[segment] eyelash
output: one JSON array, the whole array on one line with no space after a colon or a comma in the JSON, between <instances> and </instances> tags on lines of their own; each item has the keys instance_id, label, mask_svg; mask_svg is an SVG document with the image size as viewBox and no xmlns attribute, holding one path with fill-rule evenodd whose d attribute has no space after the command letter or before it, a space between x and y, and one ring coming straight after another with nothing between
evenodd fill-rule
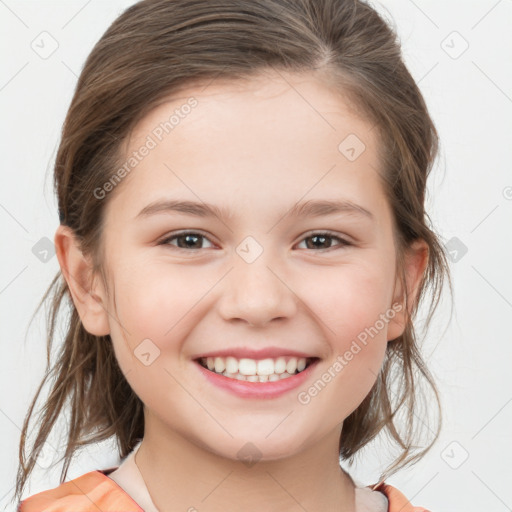
<instances>
[{"instance_id":1,"label":"eyelash","mask_svg":"<svg viewBox=\"0 0 512 512\"><path fill-rule=\"evenodd\" d=\"M352 246L353 244L329 231L321 231L317 232L313 232L308 235L301 240L301 242L307 239L312 238L316 236L325 237L335 240L339 241L338 247L345 247ZM184 232L179 232L167 237L157 244L160 245L171 245L169 242L179 237L193 234L205 239L210 240L206 236L198 232L194 231L182 231ZM192 252L197 251L202 249L189 249L172 246L179 251ZM332 249L337 246L333 246L326 249L321 249L317 250L309 249L315 252L323 252L328 251Z\"/></svg>"}]
</instances>

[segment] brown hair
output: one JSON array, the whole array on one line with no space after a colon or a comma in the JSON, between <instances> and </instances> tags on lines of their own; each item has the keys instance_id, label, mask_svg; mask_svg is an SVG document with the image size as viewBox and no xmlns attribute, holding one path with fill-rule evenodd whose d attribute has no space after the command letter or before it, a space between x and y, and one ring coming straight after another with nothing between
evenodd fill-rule
<instances>
[{"instance_id":1,"label":"brown hair","mask_svg":"<svg viewBox=\"0 0 512 512\"><path fill-rule=\"evenodd\" d=\"M432 293L425 325L429 325L440 298L445 276L450 278L446 256L424 208L426 183L438 150L438 137L422 95L404 64L396 34L371 6L359 0L147 0L134 4L113 22L89 55L81 73L64 124L54 169L54 182L62 222L72 229L85 255L92 255L93 267L106 280L101 249L103 215L108 199L98 200L92 192L107 182L122 160L122 148L137 123L160 102L179 89L201 80L249 78L260 72L271 69L302 73L318 73L324 81L352 99L354 104L378 129L384 171L382 177L393 216L398 276L405 282L403 253L413 240L424 239L429 248L429 259L403 335L388 342L383 366L369 395L344 422L339 447L341 458L350 460L385 427L402 451L380 480L422 457L436 441L441 429L441 405L435 383L422 358L412 321L429 288ZM61 482L65 480L72 456L79 447L115 437L121 458L131 451L144 432L143 404L128 384L118 365L109 335L98 337L86 332L72 301L67 283L59 271L35 311L51 296L51 306L48 314L47 371L25 417L20 442L16 494L19 499L39 454L67 401L72 405ZM408 459L417 434L418 378L422 377L433 391L440 415L433 441L426 449ZM40 415L37 433L28 461L24 455L28 425L41 390L47 381L52 385ZM57 317L65 298L69 308L65 336L52 365L51 356ZM397 424L399 411L405 413L404 432L400 433Z\"/></svg>"}]
</instances>

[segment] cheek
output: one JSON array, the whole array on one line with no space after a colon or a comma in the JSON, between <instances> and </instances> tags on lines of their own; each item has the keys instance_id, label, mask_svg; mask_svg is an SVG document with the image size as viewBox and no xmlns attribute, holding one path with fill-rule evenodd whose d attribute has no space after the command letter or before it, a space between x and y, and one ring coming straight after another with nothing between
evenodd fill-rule
<instances>
[{"instance_id":1,"label":"cheek","mask_svg":"<svg viewBox=\"0 0 512 512\"><path fill-rule=\"evenodd\" d=\"M320 320L330 340L337 340L335 346L340 350L345 349L347 342L358 337L363 338L365 330L375 326L379 332L377 336L373 330L374 337L386 337L387 323L379 320L390 308L389 301L390 275L384 267L372 262L365 264L344 265L308 282L305 289L308 304Z\"/></svg>"},{"instance_id":2,"label":"cheek","mask_svg":"<svg viewBox=\"0 0 512 512\"><path fill-rule=\"evenodd\" d=\"M172 367L172 361L179 357L181 329L185 322L180 322L198 299L199 290L194 291L194 284L179 271L155 262L130 262L126 259L124 265L119 265L115 275L115 306L111 301L112 316L119 321L111 321L111 336L117 361L132 389L147 407L153 407L169 401L169 396L179 396L180 389L167 370Z\"/></svg>"},{"instance_id":3,"label":"cheek","mask_svg":"<svg viewBox=\"0 0 512 512\"><path fill-rule=\"evenodd\" d=\"M383 362L387 345L387 330L389 321L385 315L389 308L389 274L382 264L374 261L365 265L360 262L353 265L346 265L333 270L321 280L312 280L308 287L308 304L320 319L318 323L322 328L323 333L331 352L324 364L319 388L326 387L317 403L318 408L334 406L335 421L340 421L358 407L374 385Z\"/></svg>"},{"instance_id":4,"label":"cheek","mask_svg":"<svg viewBox=\"0 0 512 512\"><path fill-rule=\"evenodd\" d=\"M189 313L204 294L207 283L201 281L198 276L194 280L194 272L185 272L177 265L172 266L156 262L149 264L132 265L130 270L116 275L115 289L116 301L116 312L120 321L124 325L134 341L146 338L154 339L159 344L170 337L170 331L173 330L172 337L175 337L175 326Z\"/></svg>"}]
</instances>

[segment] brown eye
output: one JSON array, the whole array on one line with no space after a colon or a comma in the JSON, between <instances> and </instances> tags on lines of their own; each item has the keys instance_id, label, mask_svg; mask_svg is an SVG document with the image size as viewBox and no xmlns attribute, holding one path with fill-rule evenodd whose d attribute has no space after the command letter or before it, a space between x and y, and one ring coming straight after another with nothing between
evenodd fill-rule
<instances>
[{"instance_id":1,"label":"brown eye","mask_svg":"<svg viewBox=\"0 0 512 512\"><path fill-rule=\"evenodd\" d=\"M202 240L208 240L205 236L199 233L190 231L175 234L161 241L158 245L172 245L180 249L186 250L189 249L195 250L202 249ZM176 244L170 242L176 240Z\"/></svg>"},{"instance_id":2,"label":"brown eye","mask_svg":"<svg viewBox=\"0 0 512 512\"><path fill-rule=\"evenodd\" d=\"M303 239L303 241L306 241L306 246L307 249L329 249L333 247L332 240L335 240L339 242L337 245L344 246L349 246L353 244L339 237L327 232L318 232L320 233L315 233ZM310 243L307 242L310 239Z\"/></svg>"}]
</instances>

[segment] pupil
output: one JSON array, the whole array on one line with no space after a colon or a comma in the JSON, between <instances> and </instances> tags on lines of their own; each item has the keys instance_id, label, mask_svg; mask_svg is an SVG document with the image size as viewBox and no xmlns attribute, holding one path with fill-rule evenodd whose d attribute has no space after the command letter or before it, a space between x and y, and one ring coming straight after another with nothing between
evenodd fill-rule
<instances>
[{"instance_id":1,"label":"pupil","mask_svg":"<svg viewBox=\"0 0 512 512\"><path fill-rule=\"evenodd\" d=\"M195 239L196 245L200 245L201 244L197 244L197 240L198 241L200 237L195 235L188 234L180 236L180 239L185 240L185 248L189 248L192 246L188 243L191 242L193 246L194 244L193 240ZM193 247L196 248L198 247Z\"/></svg>"},{"instance_id":2,"label":"pupil","mask_svg":"<svg viewBox=\"0 0 512 512\"><path fill-rule=\"evenodd\" d=\"M321 240L320 244L325 243L326 239L330 237L322 235L321 235L315 235L309 238L312 240ZM318 247L318 245L314 244L313 243L313 247Z\"/></svg>"}]
</instances>

